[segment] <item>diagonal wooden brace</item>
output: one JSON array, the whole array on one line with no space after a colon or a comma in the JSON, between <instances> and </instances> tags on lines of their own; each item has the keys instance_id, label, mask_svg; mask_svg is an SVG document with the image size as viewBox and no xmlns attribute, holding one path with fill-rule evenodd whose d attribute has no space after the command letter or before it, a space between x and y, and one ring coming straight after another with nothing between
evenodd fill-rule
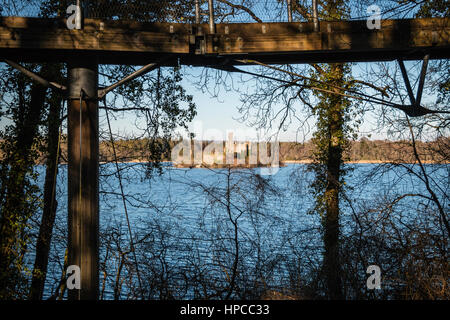
<instances>
[{"instance_id":1,"label":"diagonal wooden brace","mask_svg":"<svg viewBox=\"0 0 450 320\"><path fill-rule=\"evenodd\" d=\"M5 59L4 61L9 65L37 82L45 87L51 88L60 91L65 92L68 90L65 86L55 82L51 82L43 78L39 75L27 69L21 65L9 60Z\"/></svg>"},{"instance_id":2,"label":"diagonal wooden brace","mask_svg":"<svg viewBox=\"0 0 450 320\"><path fill-rule=\"evenodd\" d=\"M410 82L408 76L403 60L399 59L398 60L398 61L401 71L405 84L408 94L412 107L416 105L416 100L414 96Z\"/></svg>"}]
</instances>

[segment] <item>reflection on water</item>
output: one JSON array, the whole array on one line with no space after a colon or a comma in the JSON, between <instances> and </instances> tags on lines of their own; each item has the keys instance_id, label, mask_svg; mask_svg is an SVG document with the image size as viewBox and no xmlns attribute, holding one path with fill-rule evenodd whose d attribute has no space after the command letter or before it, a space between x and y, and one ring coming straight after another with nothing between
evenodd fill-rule
<instances>
[{"instance_id":1,"label":"reflection on water","mask_svg":"<svg viewBox=\"0 0 450 320\"><path fill-rule=\"evenodd\" d=\"M143 269L156 259L164 257L165 267L170 266L181 273L194 258L206 265L218 265L229 266L233 251L234 221L238 226L238 236L243 262L254 268L264 259L286 260L285 264L279 264L273 271L273 281L281 281L286 274L293 250L309 250L316 253L310 259L321 261L321 230L320 215L307 213L314 203L308 187L314 177L305 164L291 164L281 168L276 175L261 178L272 186L271 192L259 189L247 183L248 171L231 170L231 191L227 193L227 185L230 181L226 169L177 169L166 166L161 175L156 174L150 179L145 179L143 164L120 164L131 223L139 259ZM426 193L425 187L418 179L404 173L403 169L393 168L368 180L367 175L377 168L377 164L355 164L346 178L346 197L352 200L352 208L375 203L383 197L407 193ZM102 233L108 235L101 237L101 260L112 275L117 268L116 261L109 250L129 247L129 238L124 211L114 165L101 165L100 227ZM61 166L59 178L57 226L55 231L47 284L53 285L59 277L64 254L67 206L66 183L66 166ZM427 165L427 169L443 188L448 188L448 166ZM341 201L341 223L344 234L350 223L351 209L347 201ZM417 212L417 204L408 199L404 210L410 209L412 213ZM223 278L223 271L211 267L210 277ZM105 296L111 298L113 289L107 286ZM231 206L227 211L226 200L229 195ZM44 173L44 167L37 167L38 172ZM38 183L43 186L43 173ZM48 286L46 294L53 289ZM34 261L31 255L28 261ZM123 276L129 271L123 270ZM113 240L111 234L117 235Z\"/></svg>"}]
</instances>

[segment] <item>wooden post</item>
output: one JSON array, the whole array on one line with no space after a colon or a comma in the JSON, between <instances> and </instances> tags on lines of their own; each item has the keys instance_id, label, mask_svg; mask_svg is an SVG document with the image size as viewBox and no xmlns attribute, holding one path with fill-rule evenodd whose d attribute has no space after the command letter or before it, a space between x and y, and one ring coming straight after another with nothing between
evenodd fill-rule
<instances>
[{"instance_id":1,"label":"wooden post","mask_svg":"<svg viewBox=\"0 0 450 320\"><path fill-rule=\"evenodd\" d=\"M98 300L99 284L98 268L99 226L98 170L99 153L98 110L97 90L98 86L98 65L88 58L82 61L70 63L68 67L69 87L68 132L68 245L68 257L69 265L76 265L80 267L80 279L81 286L80 290L75 289L69 290L69 300ZM80 105L80 94L82 98Z\"/></svg>"},{"instance_id":2,"label":"wooden post","mask_svg":"<svg viewBox=\"0 0 450 320\"><path fill-rule=\"evenodd\" d=\"M215 34L216 32L215 28L214 15L214 0L208 0L209 16L209 33L211 34Z\"/></svg>"},{"instance_id":3,"label":"wooden post","mask_svg":"<svg viewBox=\"0 0 450 320\"><path fill-rule=\"evenodd\" d=\"M287 6L288 18L288 22L292 22L293 21L292 18L292 0L287 0Z\"/></svg>"},{"instance_id":4,"label":"wooden post","mask_svg":"<svg viewBox=\"0 0 450 320\"><path fill-rule=\"evenodd\" d=\"M200 24L200 0L195 0L195 22L196 24Z\"/></svg>"},{"instance_id":5,"label":"wooden post","mask_svg":"<svg viewBox=\"0 0 450 320\"><path fill-rule=\"evenodd\" d=\"M313 0L312 4L313 6L313 16L314 30L315 32L319 32L320 31L319 29L320 27L318 17L318 9L317 0Z\"/></svg>"}]
</instances>

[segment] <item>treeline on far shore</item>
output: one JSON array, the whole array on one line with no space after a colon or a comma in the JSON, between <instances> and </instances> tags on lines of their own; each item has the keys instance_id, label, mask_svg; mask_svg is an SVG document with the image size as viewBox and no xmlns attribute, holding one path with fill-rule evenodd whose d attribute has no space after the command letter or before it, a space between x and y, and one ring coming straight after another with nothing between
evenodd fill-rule
<instances>
[{"instance_id":1,"label":"treeline on far shore","mask_svg":"<svg viewBox=\"0 0 450 320\"><path fill-rule=\"evenodd\" d=\"M371 163L386 162L411 163L417 162L411 141L403 140L398 141L382 140L370 140L365 137L357 141L351 141L345 152L345 161L350 162L367 162ZM123 162L145 162L150 160L149 141L146 139L121 139L114 142L118 161ZM446 150L450 150L450 138L446 137L431 141L416 141L415 145L418 155L423 163L448 163L446 156ZM314 158L314 143L310 140L305 142L279 142L279 160L286 163L293 162L311 162ZM105 140L100 142L100 162L109 162L114 161L114 155L112 146L110 141ZM64 136L61 145L61 158L60 162L67 163L67 144ZM161 157L161 161L171 161L169 151ZM170 145L169 149L181 141L171 141L167 143ZM45 159L42 155L38 162L41 164L45 163ZM202 141L203 148L211 142L209 141ZM225 148L226 142L223 143Z\"/></svg>"}]
</instances>

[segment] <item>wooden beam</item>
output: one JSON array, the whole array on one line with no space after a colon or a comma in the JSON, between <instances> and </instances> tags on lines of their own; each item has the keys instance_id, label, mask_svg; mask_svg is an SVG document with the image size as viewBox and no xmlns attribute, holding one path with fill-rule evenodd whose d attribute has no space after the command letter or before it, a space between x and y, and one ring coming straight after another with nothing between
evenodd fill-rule
<instances>
[{"instance_id":1,"label":"wooden beam","mask_svg":"<svg viewBox=\"0 0 450 320\"><path fill-rule=\"evenodd\" d=\"M202 38L194 35L190 24L152 23L143 23L124 21L110 21L86 18L84 30L68 30L64 19L54 19L3 17L0 20L0 58L26 62L65 61L88 54L95 55L101 64L123 64L138 65L147 64L169 54L174 56L172 63L179 58L182 64L201 65L228 64L235 58L246 58L268 63L295 63L361 61L381 61L397 59L407 60L420 59L427 53L431 59L450 57L450 18L383 20L380 30L369 30L366 25L366 21L352 21L320 22L320 32L314 32L314 23L256 23L216 24L216 34L209 34L209 24L200 25ZM204 41L206 51L202 54L196 54L194 41Z\"/></svg>"}]
</instances>

